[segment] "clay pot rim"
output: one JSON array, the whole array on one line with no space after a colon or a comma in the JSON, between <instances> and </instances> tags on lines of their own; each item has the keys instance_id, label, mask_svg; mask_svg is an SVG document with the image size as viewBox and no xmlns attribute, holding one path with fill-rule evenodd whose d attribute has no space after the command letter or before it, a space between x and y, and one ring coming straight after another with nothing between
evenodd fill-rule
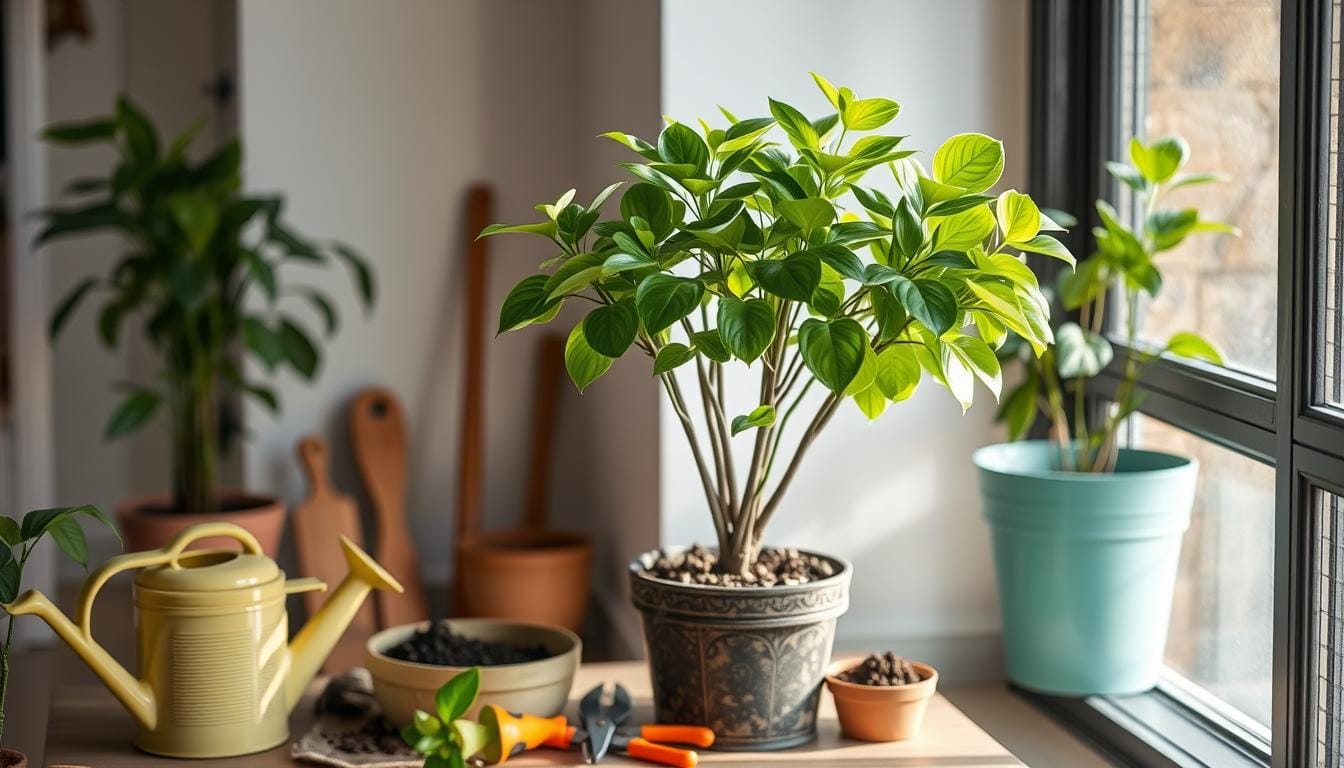
<instances>
[{"instance_id":1,"label":"clay pot rim","mask_svg":"<svg viewBox=\"0 0 1344 768\"><path fill-rule=\"evenodd\" d=\"M837 675L852 668L862 662L867 656L854 656L834 660L827 667L825 679L833 695L849 696L866 695L873 697L884 697L923 698L932 695L936 687L939 675L937 670L930 665L920 662L907 660L921 675L922 679L917 682L891 686L878 686L854 683L840 679Z\"/></svg>"},{"instance_id":2,"label":"clay pot rim","mask_svg":"<svg viewBox=\"0 0 1344 768\"><path fill-rule=\"evenodd\" d=\"M584 533L543 529L518 528L497 530L472 535L461 542L458 547L460 551L489 552L492 557L514 557L525 558L537 556L553 556L566 554L577 555L589 553L592 549L591 539Z\"/></svg>"},{"instance_id":3,"label":"clay pot rim","mask_svg":"<svg viewBox=\"0 0 1344 768\"><path fill-rule=\"evenodd\" d=\"M672 588L695 591L724 593L739 596L782 595L824 589L835 584L849 583L854 568L848 560L840 556L794 547L784 547L767 543L762 549L779 548L794 548L803 554L831 561L836 567L835 573L828 577L795 585L779 584L767 587L757 586L739 586L686 583L655 577L647 572L647 563L653 562L660 553L679 552L690 549L692 545L679 545L649 550L635 557L628 566L629 574L648 582ZM718 547L704 547L711 551L717 551Z\"/></svg>"},{"instance_id":4,"label":"clay pot rim","mask_svg":"<svg viewBox=\"0 0 1344 768\"><path fill-rule=\"evenodd\" d=\"M575 649L583 647L581 638L575 633L561 626L543 623L489 618L448 618L449 623L490 624L546 631L560 636L570 644L563 650L541 659L523 662L479 666L483 673L487 670L511 670L552 661L573 653ZM395 658L383 653L383 646L393 644L388 641L395 637L397 641L403 639L409 629L426 629L432 622L428 620L385 628L370 636L365 645L367 654L390 665L413 669L463 672L471 667L417 663Z\"/></svg>"},{"instance_id":5,"label":"clay pot rim","mask_svg":"<svg viewBox=\"0 0 1344 768\"><path fill-rule=\"evenodd\" d=\"M165 507L171 505L172 496L171 492L159 492L135 496L125 500L116 506L116 511L119 517L141 516L146 517L169 517L179 519L187 519L216 520L229 517L245 517L266 515L278 506L283 508L284 502L277 496L234 489L220 491L217 495L217 500L226 500L248 504L244 508L218 512L211 514L190 514L173 511L147 509L154 506Z\"/></svg>"}]
</instances>

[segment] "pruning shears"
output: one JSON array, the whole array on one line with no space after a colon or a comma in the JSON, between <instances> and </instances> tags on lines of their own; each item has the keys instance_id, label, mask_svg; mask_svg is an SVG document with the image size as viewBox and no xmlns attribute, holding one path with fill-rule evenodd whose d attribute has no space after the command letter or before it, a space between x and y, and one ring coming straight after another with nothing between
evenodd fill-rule
<instances>
[{"instance_id":1,"label":"pruning shears","mask_svg":"<svg viewBox=\"0 0 1344 768\"><path fill-rule=\"evenodd\" d=\"M714 743L714 731L701 726L650 724L641 725L634 734L621 729L632 708L631 699L627 690L619 683L615 685L610 704L603 704L605 685L597 685L581 699L579 707L581 728L573 734L573 741L580 743L586 764L592 764L602 759L613 747L629 757L679 768L695 768L698 762L698 755L695 751L666 745L662 741L708 748Z\"/></svg>"}]
</instances>

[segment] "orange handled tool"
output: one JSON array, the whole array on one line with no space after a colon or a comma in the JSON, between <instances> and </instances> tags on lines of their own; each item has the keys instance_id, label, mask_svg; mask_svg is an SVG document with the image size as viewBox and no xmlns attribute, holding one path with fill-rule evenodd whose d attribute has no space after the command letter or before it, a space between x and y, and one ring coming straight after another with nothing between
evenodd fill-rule
<instances>
[{"instance_id":1,"label":"orange handled tool","mask_svg":"<svg viewBox=\"0 0 1344 768\"><path fill-rule=\"evenodd\" d=\"M714 744L715 734L710 728L698 726L647 724L639 727L639 736L648 741L691 745L703 748L709 748Z\"/></svg>"},{"instance_id":2,"label":"orange handled tool","mask_svg":"<svg viewBox=\"0 0 1344 768\"><path fill-rule=\"evenodd\" d=\"M627 756L655 763L671 766L675 768L696 768L698 761L698 754L694 751L654 743L640 737L631 737L627 741L618 737L614 742L614 746L623 750Z\"/></svg>"},{"instance_id":3,"label":"orange handled tool","mask_svg":"<svg viewBox=\"0 0 1344 768\"><path fill-rule=\"evenodd\" d=\"M569 725L564 715L547 718L529 715L515 715L496 705L488 705L479 712L479 722L489 730L491 737L482 755L489 764L503 763L509 758L528 750L544 746L569 750L575 738L577 728Z\"/></svg>"}]
</instances>

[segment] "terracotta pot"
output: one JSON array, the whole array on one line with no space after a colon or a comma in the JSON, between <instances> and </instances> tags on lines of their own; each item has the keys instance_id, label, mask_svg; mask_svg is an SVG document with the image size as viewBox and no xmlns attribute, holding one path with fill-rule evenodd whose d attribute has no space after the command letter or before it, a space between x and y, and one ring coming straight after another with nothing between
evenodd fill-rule
<instances>
[{"instance_id":1,"label":"terracotta pot","mask_svg":"<svg viewBox=\"0 0 1344 768\"><path fill-rule=\"evenodd\" d=\"M574 632L580 632L588 604L592 548L589 539L583 535L551 531L521 529L491 532L475 536L459 547L461 581L459 614L468 617L483 617L557 625Z\"/></svg>"},{"instance_id":2,"label":"terracotta pot","mask_svg":"<svg viewBox=\"0 0 1344 768\"><path fill-rule=\"evenodd\" d=\"M632 601L642 614L657 722L709 726L716 734L714 749L757 751L787 749L815 739L817 709L825 666L831 655L836 620L847 608L852 566L838 557L822 556L833 564L834 576L799 585L767 587L728 587L681 583L653 578L647 572L660 554L656 550L638 557L629 568Z\"/></svg>"},{"instance_id":3,"label":"terracotta pot","mask_svg":"<svg viewBox=\"0 0 1344 768\"><path fill-rule=\"evenodd\" d=\"M864 741L881 742L903 740L917 735L922 726L928 703L936 691L938 673L931 666L917 662L910 662L922 678L919 682L895 686L877 686L857 684L844 681L835 676L863 662L861 656L836 661L827 668L826 683L833 697L842 731L848 737Z\"/></svg>"},{"instance_id":4,"label":"terracotta pot","mask_svg":"<svg viewBox=\"0 0 1344 768\"><path fill-rule=\"evenodd\" d=\"M213 515L188 515L171 511L171 498L165 493L131 499L117 508L125 551L136 552L161 548L181 531L196 524L223 520L238 525L256 537L266 554L273 558L277 556L286 518L286 508L282 502L272 497L256 496L238 492L226 492L220 496L220 513ZM202 539L191 545L188 549L222 548L240 549L241 545L232 539L217 537Z\"/></svg>"},{"instance_id":5,"label":"terracotta pot","mask_svg":"<svg viewBox=\"0 0 1344 768\"><path fill-rule=\"evenodd\" d=\"M27 768L28 764L27 757L22 753L13 750L0 748L0 768Z\"/></svg>"}]
</instances>

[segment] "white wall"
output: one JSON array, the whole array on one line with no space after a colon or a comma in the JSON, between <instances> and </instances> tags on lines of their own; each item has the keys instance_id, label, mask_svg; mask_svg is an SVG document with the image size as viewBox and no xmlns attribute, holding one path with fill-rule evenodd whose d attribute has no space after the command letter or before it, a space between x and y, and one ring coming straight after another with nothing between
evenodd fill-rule
<instances>
[{"instance_id":1,"label":"white wall","mask_svg":"<svg viewBox=\"0 0 1344 768\"><path fill-rule=\"evenodd\" d=\"M808 74L811 69L860 94L893 97L904 109L886 131L911 136L905 145L931 153L947 137L965 131L985 132L1006 141L1007 165L1001 188L1024 186L1027 166L1027 3L1023 0L828 0L747 0L731 3L708 0L676 0L663 6L663 111L688 122L701 115L717 125L720 103L741 117L768 115L767 96L787 101L815 118L830 108ZM856 567L850 612L840 622L839 645L927 649L925 657L958 640L991 640L999 625L990 554L969 456L973 449L1001 437L992 426L993 397L979 388L977 404L965 418L949 394L925 382L914 398L889 410L878 422L870 423L848 402L813 447L768 532L768 542L808 547L850 558ZM661 534L664 544L714 540L690 456L671 410L663 404ZM753 407L752 390L744 378L738 413ZM890 186L889 174L876 169L866 183Z\"/></svg>"},{"instance_id":2,"label":"white wall","mask_svg":"<svg viewBox=\"0 0 1344 768\"><path fill-rule=\"evenodd\" d=\"M255 438L245 449L245 477L252 488L276 490L292 502L304 494L292 453L299 436L319 430L333 446L335 482L350 493L357 489L346 433L345 407L356 390L374 384L393 388L405 404L411 433L409 513L427 580L442 584L451 572L460 392L464 191L475 180L489 181L496 191L496 221L534 221L533 205L578 185L580 198L590 197L608 181L607 156L592 148L599 130L649 131L658 129L658 10L652 2L509 0L370 2L320 0L280 3L243 0L240 5L241 122L247 183L255 191L283 191L293 225L308 234L344 240L370 257L377 273L380 300L371 318L359 317L343 270L302 274L337 297L344 320L338 337L327 345L320 379L310 386L284 374L277 385L284 409L278 420L256 409L246 416ZM589 530L597 538L599 584L623 585L621 566L632 551L656 544L657 407L648 373L622 365L580 398L567 384L561 403L553 518L559 526ZM533 351L540 332L529 329L487 343L486 525L499 528L517 519L521 507L530 431ZM551 254L543 241L494 238L487 322L491 330L506 290ZM615 614L617 652L630 653L639 639L632 614L617 588L597 592L601 614Z\"/></svg>"}]
</instances>

